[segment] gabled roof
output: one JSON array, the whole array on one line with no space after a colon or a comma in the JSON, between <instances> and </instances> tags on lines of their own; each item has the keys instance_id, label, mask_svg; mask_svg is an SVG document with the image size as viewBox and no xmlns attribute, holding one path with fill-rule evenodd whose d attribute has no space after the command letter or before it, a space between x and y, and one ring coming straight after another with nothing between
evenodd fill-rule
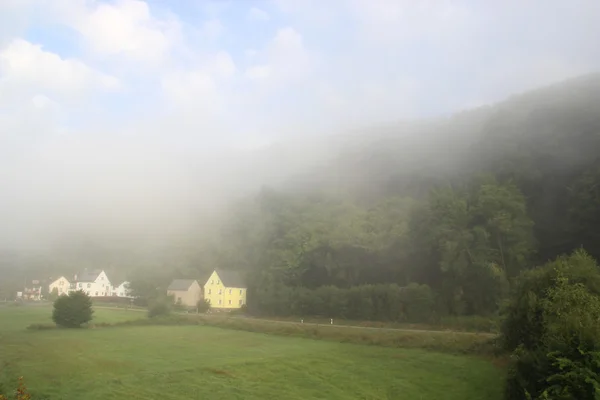
<instances>
[{"instance_id":1,"label":"gabled roof","mask_svg":"<svg viewBox=\"0 0 600 400\"><path fill-rule=\"evenodd\" d=\"M68 282L70 282L69 279L64 276L60 276L56 278L52 278L52 276L49 280L50 283L48 284L52 284L60 280L60 279L64 279Z\"/></svg>"},{"instance_id":2,"label":"gabled roof","mask_svg":"<svg viewBox=\"0 0 600 400\"><path fill-rule=\"evenodd\" d=\"M196 281L192 279L174 279L171 283L167 289L167 290L180 291L185 291L189 290L190 286Z\"/></svg>"},{"instance_id":3,"label":"gabled roof","mask_svg":"<svg viewBox=\"0 0 600 400\"><path fill-rule=\"evenodd\" d=\"M93 271L85 271L80 274L77 274L76 277L75 281L80 282L95 282L95 281L98 277L102 271L100 270L97 270Z\"/></svg>"},{"instance_id":4,"label":"gabled roof","mask_svg":"<svg viewBox=\"0 0 600 400\"><path fill-rule=\"evenodd\" d=\"M239 273L235 271L216 269L215 271L219 277L224 286L228 287L239 288L245 288L246 286L244 281Z\"/></svg>"}]
</instances>

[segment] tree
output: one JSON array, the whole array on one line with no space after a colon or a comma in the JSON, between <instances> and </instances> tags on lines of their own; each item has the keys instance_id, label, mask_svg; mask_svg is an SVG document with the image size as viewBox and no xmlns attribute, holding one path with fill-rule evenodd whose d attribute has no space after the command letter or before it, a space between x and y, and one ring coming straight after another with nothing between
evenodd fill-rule
<instances>
[{"instance_id":1,"label":"tree","mask_svg":"<svg viewBox=\"0 0 600 400\"><path fill-rule=\"evenodd\" d=\"M148 309L148 317L153 318L161 316L166 316L171 313L172 299L162 298L154 299L150 301Z\"/></svg>"},{"instance_id":2,"label":"tree","mask_svg":"<svg viewBox=\"0 0 600 400\"><path fill-rule=\"evenodd\" d=\"M53 289L48 295L48 300L53 301L54 301L59 297L58 290L57 288L53 288Z\"/></svg>"},{"instance_id":3,"label":"tree","mask_svg":"<svg viewBox=\"0 0 600 400\"><path fill-rule=\"evenodd\" d=\"M202 299L197 302L197 312L200 313L205 313L209 311L211 307L210 301L207 299Z\"/></svg>"},{"instance_id":4,"label":"tree","mask_svg":"<svg viewBox=\"0 0 600 400\"><path fill-rule=\"evenodd\" d=\"M54 302L54 307L52 317L53 321L58 325L67 328L76 328L92 320L93 311L91 298L82 291L74 291L65 296L59 296Z\"/></svg>"},{"instance_id":5,"label":"tree","mask_svg":"<svg viewBox=\"0 0 600 400\"><path fill-rule=\"evenodd\" d=\"M594 400L600 397L600 318L600 294L599 290L600 272L594 260L580 249L568 257L564 256L538 269L524 274L512 298L507 319L503 327L502 334L506 346L514 350L507 380L506 399L560 399L569 400L573 399Z\"/></svg>"}]
</instances>

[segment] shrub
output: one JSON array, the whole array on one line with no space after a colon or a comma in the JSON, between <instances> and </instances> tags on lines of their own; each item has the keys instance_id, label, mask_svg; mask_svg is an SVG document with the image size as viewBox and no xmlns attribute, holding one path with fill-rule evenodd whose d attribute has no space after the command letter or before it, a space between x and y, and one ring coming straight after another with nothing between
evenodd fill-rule
<instances>
[{"instance_id":1,"label":"shrub","mask_svg":"<svg viewBox=\"0 0 600 400\"><path fill-rule=\"evenodd\" d=\"M75 291L66 296L61 296L54 301L54 307L52 317L53 321L59 326L67 328L76 328L92 320L92 314L93 314L91 298L82 291Z\"/></svg>"},{"instance_id":2,"label":"shrub","mask_svg":"<svg viewBox=\"0 0 600 400\"><path fill-rule=\"evenodd\" d=\"M162 299L158 300L155 300L150 303L148 311L148 318L154 318L160 316L166 316L170 314L171 310L171 305L166 301Z\"/></svg>"},{"instance_id":3,"label":"shrub","mask_svg":"<svg viewBox=\"0 0 600 400\"><path fill-rule=\"evenodd\" d=\"M24 383L23 377L19 377L17 389L16 388L14 400L31 400L32 398ZM0 400L9 400L9 398L1 394L0 395Z\"/></svg>"},{"instance_id":4,"label":"shrub","mask_svg":"<svg viewBox=\"0 0 600 400\"><path fill-rule=\"evenodd\" d=\"M529 349L535 347L539 342L544 330L542 314L544 301L548 296L548 290L554 286L559 275L568 279L571 284L582 283L591 294L600 295L600 274L595 260L583 251L576 251L570 256L562 256L544 266L523 272L516 280L513 292L504 312L505 318L501 327L502 337L506 349L512 351L522 344Z\"/></svg>"},{"instance_id":5,"label":"shrub","mask_svg":"<svg viewBox=\"0 0 600 400\"><path fill-rule=\"evenodd\" d=\"M200 313L205 313L209 311L211 307L210 301L207 299L202 299L197 302L197 312Z\"/></svg>"},{"instance_id":6,"label":"shrub","mask_svg":"<svg viewBox=\"0 0 600 400\"><path fill-rule=\"evenodd\" d=\"M413 283L404 288L394 284L362 285L349 288L340 288L333 286L325 286L314 289L287 287L279 284L263 288L259 291L251 292L251 299L252 311L257 314L276 316L318 316L326 318L338 318L358 320L369 320L415 322L423 322L431 320L434 308L434 296L429 286Z\"/></svg>"},{"instance_id":7,"label":"shrub","mask_svg":"<svg viewBox=\"0 0 600 400\"><path fill-rule=\"evenodd\" d=\"M600 397L600 299L596 286L600 273L593 259L579 250L569 257L562 257L540 269L524 276L516 293L522 297L513 298L511 312L503 328L504 346L515 346L509 371L505 394L507 399L571 399L592 400ZM524 326L517 325L519 320Z\"/></svg>"},{"instance_id":8,"label":"shrub","mask_svg":"<svg viewBox=\"0 0 600 400\"><path fill-rule=\"evenodd\" d=\"M58 290L59 289L55 288L48 294L48 300L51 301L55 301L59 296Z\"/></svg>"},{"instance_id":9,"label":"shrub","mask_svg":"<svg viewBox=\"0 0 600 400\"><path fill-rule=\"evenodd\" d=\"M32 330L48 330L55 329L56 327L56 325L52 324L34 323L36 324L31 324L25 329Z\"/></svg>"}]
</instances>

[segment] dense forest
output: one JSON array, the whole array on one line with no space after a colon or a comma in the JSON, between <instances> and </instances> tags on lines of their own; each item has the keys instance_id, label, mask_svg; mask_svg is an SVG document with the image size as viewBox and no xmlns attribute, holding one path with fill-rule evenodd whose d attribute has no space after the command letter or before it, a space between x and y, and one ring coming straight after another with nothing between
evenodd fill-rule
<instances>
[{"instance_id":1,"label":"dense forest","mask_svg":"<svg viewBox=\"0 0 600 400\"><path fill-rule=\"evenodd\" d=\"M393 303L385 299L409 297L409 286L439 314L466 315L496 313L512 281L520 272L582 247L594 258L600 259L597 225L600 220L600 76L587 76L507 99L504 103L458 114L446 119L402 124L397 128L379 129L372 135L348 136L345 148L328 164L297 177L279 187L265 187L255 196L239 201L232 209L212 246L205 248L195 268L203 270L213 265L245 271L251 290L249 305L257 313L282 314L315 312L350 317L397 318L373 303ZM347 306L356 298L368 298L371 311L358 314Z\"/></svg>"}]
</instances>

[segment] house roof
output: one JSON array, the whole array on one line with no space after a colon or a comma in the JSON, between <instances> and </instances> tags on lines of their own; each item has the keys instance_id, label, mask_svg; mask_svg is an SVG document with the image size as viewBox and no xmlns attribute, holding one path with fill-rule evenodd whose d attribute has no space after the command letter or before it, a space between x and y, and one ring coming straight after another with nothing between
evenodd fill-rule
<instances>
[{"instance_id":1,"label":"house roof","mask_svg":"<svg viewBox=\"0 0 600 400\"><path fill-rule=\"evenodd\" d=\"M167 289L167 290L180 291L187 291L190 287L195 281L196 280L190 279L174 279L171 283Z\"/></svg>"},{"instance_id":2,"label":"house roof","mask_svg":"<svg viewBox=\"0 0 600 400\"><path fill-rule=\"evenodd\" d=\"M245 283L240 274L236 271L216 269L215 271L219 277L224 286L229 287L240 288L244 288L246 287Z\"/></svg>"},{"instance_id":3,"label":"house roof","mask_svg":"<svg viewBox=\"0 0 600 400\"><path fill-rule=\"evenodd\" d=\"M56 278L49 278L49 284L52 284L64 278L67 282L69 282L68 278L67 278L64 276L60 276Z\"/></svg>"},{"instance_id":4,"label":"house roof","mask_svg":"<svg viewBox=\"0 0 600 400\"><path fill-rule=\"evenodd\" d=\"M86 270L81 273L76 275L77 279L75 280L78 282L94 282L100 274L103 271L99 270L89 271Z\"/></svg>"}]
</instances>

